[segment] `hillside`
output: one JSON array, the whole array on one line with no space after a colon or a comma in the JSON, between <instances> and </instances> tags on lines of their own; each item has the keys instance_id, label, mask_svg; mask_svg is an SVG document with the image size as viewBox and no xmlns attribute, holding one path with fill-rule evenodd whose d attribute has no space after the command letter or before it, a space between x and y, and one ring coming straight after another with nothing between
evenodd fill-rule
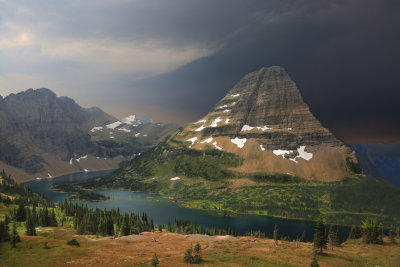
<instances>
[{"instance_id":1,"label":"hillside","mask_svg":"<svg viewBox=\"0 0 400 267\"><path fill-rule=\"evenodd\" d=\"M20 181L24 181L37 178L50 178L65 174L87 170L91 171L96 170L115 169L122 160L137 153L142 152L155 145L167 135L175 130L177 126L152 123L150 119L126 121L127 123L119 123L119 120L96 107L86 109L81 107L73 100L67 97L59 97L48 89L43 88L35 90L31 89L17 94L11 94L4 98L0 97L0 168L5 170ZM119 131L114 140L110 139L110 135L101 138L92 131L94 127L112 125L117 122L120 127L127 125L137 126L139 130L144 126L147 130L149 138L136 138L133 133ZM112 130L116 127L107 129Z\"/></svg>"},{"instance_id":2,"label":"hillside","mask_svg":"<svg viewBox=\"0 0 400 267\"><path fill-rule=\"evenodd\" d=\"M383 178L395 185L400 187L400 142L389 144L375 144L363 143L351 146L352 149L356 151L357 158L364 171L368 175Z\"/></svg>"},{"instance_id":3,"label":"hillside","mask_svg":"<svg viewBox=\"0 0 400 267\"><path fill-rule=\"evenodd\" d=\"M367 217L378 217L387 224L400 222L400 213L397 208L400 203L400 190L381 179L362 176L362 170L358 164L354 153L318 122L302 99L300 92L282 67L270 67L247 75L203 118L197 122L189 124L179 129L164 142L129 162L109 177L75 184L76 187L96 188L103 187L124 188L136 191L152 192L172 197L183 205L201 209L215 210L223 214L255 214L300 219L315 220L321 213L327 218L328 222L347 225L356 224Z\"/></svg>"},{"instance_id":4,"label":"hillside","mask_svg":"<svg viewBox=\"0 0 400 267\"><path fill-rule=\"evenodd\" d=\"M157 253L161 266L189 266L182 260L187 249L198 242L201 246L203 262L200 266L310 266L312 258L312 244L299 242L296 248L296 242L280 241L276 248L273 239L246 237L191 235L187 235L172 233L145 233L116 238L107 237L97 238L93 236L76 236L73 230L63 227L52 228L44 227L38 231L39 236L34 237L28 236L21 236L23 242L15 249L10 249L8 244L0 243L0 261L9 266L113 266L150 266L153 255ZM396 244L390 244L387 239L385 245L363 244L359 239L345 242L342 246L328 251L326 255L318 256L318 263L323 266L397 266L400 259L400 247ZM80 247L68 246L65 241L75 238L80 242ZM44 241L48 243L49 250L43 248Z\"/></svg>"}]
</instances>

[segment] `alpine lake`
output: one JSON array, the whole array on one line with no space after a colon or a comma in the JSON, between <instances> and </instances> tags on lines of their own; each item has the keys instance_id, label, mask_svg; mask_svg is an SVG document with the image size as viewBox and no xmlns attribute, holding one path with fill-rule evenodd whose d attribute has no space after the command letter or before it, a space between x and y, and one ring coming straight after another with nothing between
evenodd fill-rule
<instances>
[{"instance_id":1,"label":"alpine lake","mask_svg":"<svg viewBox=\"0 0 400 267\"><path fill-rule=\"evenodd\" d=\"M294 240L302 235L305 230L307 241L312 241L315 226L314 222L272 217L267 216L247 215L222 216L212 211L207 211L183 207L179 205L172 199L162 196L140 192L133 192L125 190L111 189L104 189L100 190L92 190L96 193L111 197L111 199L93 202L85 201L72 201L93 208L106 209L119 208L122 213L140 213L145 212L149 218L153 219L155 225L173 223L174 219L190 221L206 227L231 228L243 233L253 230L259 230L266 233L272 233L276 224L280 234ZM68 194L59 192L52 190L51 185L58 182L79 181L110 174L112 170L106 171L80 172L53 178L43 179L26 182L25 185L29 186L33 191L44 195L56 204L62 202L69 197ZM339 233L339 240L345 240L348 236L350 227L342 226L335 226Z\"/></svg>"}]
</instances>

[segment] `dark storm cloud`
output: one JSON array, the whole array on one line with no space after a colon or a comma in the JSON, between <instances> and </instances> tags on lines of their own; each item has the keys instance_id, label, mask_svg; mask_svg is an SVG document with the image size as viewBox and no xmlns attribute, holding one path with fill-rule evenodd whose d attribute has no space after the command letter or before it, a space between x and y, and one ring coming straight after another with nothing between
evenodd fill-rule
<instances>
[{"instance_id":1,"label":"dark storm cloud","mask_svg":"<svg viewBox=\"0 0 400 267\"><path fill-rule=\"evenodd\" d=\"M97 105L118 116L131 112L152 116L155 120L189 122L203 116L243 75L264 66L283 65L297 84L310 108L320 120L346 141L357 142L363 139L383 141L400 139L399 111L397 104L400 94L398 79L400 56L400 37L398 33L400 4L393 0L181 0L69 0L50 0L23 1L0 0L0 95L33 87L49 87L60 95L68 95L86 106Z\"/></svg>"},{"instance_id":2,"label":"dark storm cloud","mask_svg":"<svg viewBox=\"0 0 400 267\"><path fill-rule=\"evenodd\" d=\"M362 140L384 141L392 141L400 139L400 110L397 106L400 98L400 91L398 78L400 57L400 37L398 33L400 4L396 1L311 1L293 2L283 1L261 5L244 15L243 23L231 32L225 32L220 35L226 37L223 48L213 55L193 62L171 73L133 84L134 88L147 89L140 97L159 106L175 107L183 112L187 110L192 111L190 118L181 118L194 120L205 114L227 90L245 74L263 66L283 65L298 85L306 101L319 119L347 142L358 142ZM225 24L230 26L233 18L227 15ZM218 32L218 29L209 30Z\"/></svg>"}]
</instances>

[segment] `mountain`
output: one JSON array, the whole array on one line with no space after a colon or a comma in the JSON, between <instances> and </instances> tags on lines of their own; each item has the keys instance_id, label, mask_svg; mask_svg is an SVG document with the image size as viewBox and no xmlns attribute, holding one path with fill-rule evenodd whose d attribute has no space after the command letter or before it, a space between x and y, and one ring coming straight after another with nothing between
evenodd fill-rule
<instances>
[{"instance_id":1,"label":"mountain","mask_svg":"<svg viewBox=\"0 0 400 267\"><path fill-rule=\"evenodd\" d=\"M366 142L351 146L352 149L356 151L357 158L365 173L370 176L381 177L385 179L395 185L400 187L400 142L389 144L371 144Z\"/></svg>"},{"instance_id":2,"label":"mountain","mask_svg":"<svg viewBox=\"0 0 400 267\"><path fill-rule=\"evenodd\" d=\"M191 149L201 150L207 147L212 147L226 152L233 153L245 159L244 163L236 170L242 173L254 173L258 172L277 173L285 173L311 180L322 180L326 181L339 180L352 174L346 163L346 158L356 161L354 153L339 140L312 115L307 104L303 100L300 92L283 67L274 66L269 68L263 68L244 77L220 100L208 114L197 122L188 125L173 138L174 142L191 143Z\"/></svg>"},{"instance_id":3,"label":"mountain","mask_svg":"<svg viewBox=\"0 0 400 267\"><path fill-rule=\"evenodd\" d=\"M157 143L145 141L143 145L134 146L137 141L127 141L123 142L106 140L94 137L90 134L93 127L100 125L106 125L117 122L116 118L95 107L86 109L81 107L73 100L67 97L59 97L48 89L42 88L35 90L31 89L17 94L11 94L4 98L0 98L0 169L4 169L10 174L20 180L33 179L37 177L53 177L79 171L109 169L117 168L119 163L125 158ZM125 143L130 143L130 147L123 148ZM165 135L170 132L160 131ZM161 126L154 125L154 129Z\"/></svg>"},{"instance_id":4,"label":"mountain","mask_svg":"<svg viewBox=\"0 0 400 267\"><path fill-rule=\"evenodd\" d=\"M397 224L400 220L400 189L382 179L363 175L354 152L340 141L313 116L295 84L290 78L284 68L274 66L267 68L263 68L244 77L221 99L209 113L198 121L182 127L154 148L126 162L110 176L74 183L69 186L80 188L125 188L130 190L157 193L170 198L185 206L200 209L213 210L225 215L234 214L255 214L307 220L315 220L321 215L330 223L347 225L356 224L368 217L377 218L386 225Z\"/></svg>"}]
</instances>

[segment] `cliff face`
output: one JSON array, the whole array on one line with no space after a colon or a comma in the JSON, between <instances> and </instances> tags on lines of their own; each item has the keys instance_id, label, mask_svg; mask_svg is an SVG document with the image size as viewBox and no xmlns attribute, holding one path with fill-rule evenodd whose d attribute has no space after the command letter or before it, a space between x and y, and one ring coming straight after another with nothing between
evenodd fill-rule
<instances>
[{"instance_id":1,"label":"cliff face","mask_svg":"<svg viewBox=\"0 0 400 267\"><path fill-rule=\"evenodd\" d=\"M178 133L176 139L182 142L190 142L190 147L196 149L202 149L207 146L241 155L245 160L243 166L237 169L242 172L272 172L287 173L311 179L328 180L335 180L340 179L350 174L346 166L346 157L356 160L353 153L315 118L303 100L300 92L283 67L275 66L267 68L263 68L244 77L222 98L206 116L195 123L187 125L182 132Z\"/></svg>"},{"instance_id":2,"label":"cliff face","mask_svg":"<svg viewBox=\"0 0 400 267\"><path fill-rule=\"evenodd\" d=\"M283 67L274 66L269 68L263 68L256 72L251 73L247 75L232 88L225 97L220 100L205 118L211 120L218 117L223 118L222 124L217 127L207 128L204 133L217 136L222 135L237 137L255 138L265 149L286 149L290 150L295 149L302 145L307 146L329 145L330 146L341 146L344 144L337 139L326 129L321 124L312 114L309 109L308 105L304 103L300 92ZM230 122L225 123L226 119Z\"/></svg>"}]
</instances>

